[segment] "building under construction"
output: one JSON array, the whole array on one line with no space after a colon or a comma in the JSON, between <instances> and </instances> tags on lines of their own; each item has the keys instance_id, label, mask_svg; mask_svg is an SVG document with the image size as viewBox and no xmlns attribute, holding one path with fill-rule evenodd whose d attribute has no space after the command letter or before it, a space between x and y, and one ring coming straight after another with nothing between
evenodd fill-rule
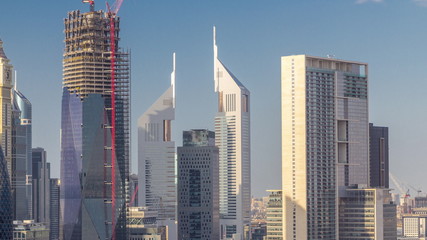
<instances>
[{"instance_id":1,"label":"building under construction","mask_svg":"<svg viewBox=\"0 0 427 240\"><path fill-rule=\"evenodd\" d=\"M61 134L61 216L62 234L64 240L79 239L126 239L126 217L128 212L129 196L128 191L129 169L130 75L130 53L119 49L120 18L111 12L95 11L93 1L88 1L92 4L90 11L85 13L78 11L69 12L67 17L64 21L65 27L65 48L63 62L63 88Z\"/></svg>"}]
</instances>

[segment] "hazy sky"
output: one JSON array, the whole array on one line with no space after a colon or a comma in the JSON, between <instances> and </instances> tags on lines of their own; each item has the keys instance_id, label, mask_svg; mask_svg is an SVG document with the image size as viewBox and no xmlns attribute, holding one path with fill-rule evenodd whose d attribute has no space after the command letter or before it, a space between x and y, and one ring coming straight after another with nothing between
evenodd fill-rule
<instances>
[{"instance_id":1,"label":"hazy sky","mask_svg":"<svg viewBox=\"0 0 427 240\"><path fill-rule=\"evenodd\" d=\"M280 125L280 56L298 54L321 56L332 54L341 59L369 62L369 80L370 122L389 127L391 172L403 181L427 191L427 183L424 179L427 162L426 126L427 118L427 0L304 0L298 1L276 0L168 0L125 0L119 13L122 18L121 27L121 46L132 50L132 171L137 172L136 129L137 119L160 95L169 85L173 51L177 53L177 111L173 135L177 146L181 146L182 131L194 128L208 128L212 130L217 101L213 86L212 26L216 25L220 59L252 93L252 192L254 196L264 196L266 189L275 189L281 186ZM44 147L48 153L48 160L52 165L52 176L59 177L60 157L60 123L62 84L63 20L68 11L79 9L86 11L89 7L78 0L12 1L0 0L0 37L4 42L5 51L18 73L18 88L33 103L33 147ZM105 9L105 1L97 1L96 9Z\"/></svg>"}]
</instances>

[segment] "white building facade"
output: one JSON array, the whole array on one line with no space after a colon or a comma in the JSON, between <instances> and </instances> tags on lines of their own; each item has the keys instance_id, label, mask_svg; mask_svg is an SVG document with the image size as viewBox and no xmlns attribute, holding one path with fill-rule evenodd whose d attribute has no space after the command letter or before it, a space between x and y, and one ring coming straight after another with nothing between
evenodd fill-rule
<instances>
[{"instance_id":1,"label":"white building facade","mask_svg":"<svg viewBox=\"0 0 427 240\"><path fill-rule=\"evenodd\" d=\"M231 239L236 240L249 239L250 225L251 188L250 165L250 92L222 63L218 58L218 49L216 44L215 27L214 29L214 71L215 91L218 95L218 111L215 118L215 139L216 145L219 149L220 187L220 213L221 239Z\"/></svg>"},{"instance_id":2,"label":"white building facade","mask_svg":"<svg viewBox=\"0 0 427 240\"><path fill-rule=\"evenodd\" d=\"M158 212L158 220L175 220L176 216L177 197L176 190L176 175L175 171L176 167L175 158L175 143L171 138L171 123L175 118L175 53L173 56L173 71L171 75L171 85L143 115L139 118L138 123L138 180L139 186L138 201L140 206L146 206L149 210Z\"/></svg>"}]
</instances>

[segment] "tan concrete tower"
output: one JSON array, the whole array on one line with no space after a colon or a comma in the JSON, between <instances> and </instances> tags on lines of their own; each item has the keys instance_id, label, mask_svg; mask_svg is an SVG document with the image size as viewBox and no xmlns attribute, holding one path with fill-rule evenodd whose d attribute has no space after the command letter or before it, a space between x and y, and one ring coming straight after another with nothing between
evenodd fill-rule
<instances>
[{"instance_id":1,"label":"tan concrete tower","mask_svg":"<svg viewBox=\"0 0 427 240\"><path fill-rule=\"evenodd\" d=\"M283 238L289 240L310 239L340 239L338 233L338 197L342 197L350 186L368 186L369 180L369 136L368 113L368 65L364 63L328 58L315 57L304 55L283 56L281 61L282 95L282 175L283 209Z\"/></svg>"},{"instance_id":2,"label":"tan concrete tower","mask_svg":"<svg viewBox=\"0 0 427 240\"><path fill-rule=\"evenodd\" d=\"M1 146L3 150L5 159L7 163L7 166L10 178L12 176L11 172L12 168L12 132L11 128L12 124L11 120L12 118L11 93L12 85L13 67L10 63L10 61L5 54L3 50L3 43L0 38L0 114L1 112L0 126Z\"/></svg>"}]
</instances>

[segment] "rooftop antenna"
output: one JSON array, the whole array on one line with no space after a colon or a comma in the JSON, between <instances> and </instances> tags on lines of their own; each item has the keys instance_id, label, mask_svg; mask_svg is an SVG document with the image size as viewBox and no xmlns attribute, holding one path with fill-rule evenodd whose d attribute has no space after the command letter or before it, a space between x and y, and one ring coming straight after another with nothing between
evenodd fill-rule
<instances>
[{"instance_id":1,"label":"rooftop antenna","mask_svg":"<svg viewBox=\"0 0 427 240\"><path fill-rule=\"evenodd\" d=\"M15 79L14 90L17 91L17 70L15 70Z\"/></svg>"},{"instance_id":2,"label":"rooftop antenna","mask_svg":"<svg viewBox=\"0 0 427 240\"><path fill-rule=\"evenodd\" d=\"M217 27L213 26L213 41L214 59L214 78L215 88L215 92L218 92L219 90L219 74L217 65L218 57L218 48L216 42L216 28Z\"/></svg>"}]
</instances>

